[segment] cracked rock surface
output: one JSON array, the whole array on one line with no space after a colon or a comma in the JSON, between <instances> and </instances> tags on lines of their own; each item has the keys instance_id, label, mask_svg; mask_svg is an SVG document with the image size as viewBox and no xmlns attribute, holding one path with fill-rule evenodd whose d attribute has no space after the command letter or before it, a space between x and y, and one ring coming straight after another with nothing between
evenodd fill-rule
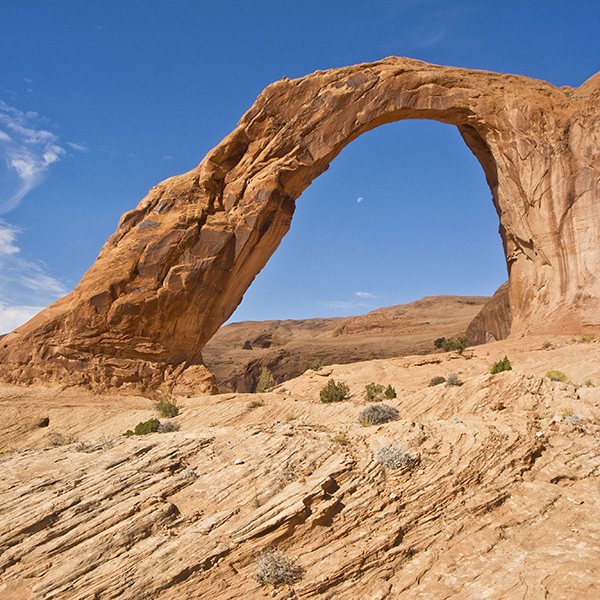
<instances>
[{"instance_id":1,"label":"cracked rock surface","mask_svg":"<svg viewBox=\"0 0 600 600\"><path fill-rule=\"evenodd\" d=\"M600 380L600 342L529 338L482 345L460 357L452 353L335 365L322 373L309 371L265 394L228 394L177 398L181 413L172 420L180 430L125 438L122 432L156 415L153 401L143 397L100 396L74 389L1 387L0 402L4 416L0 461L0 597L12 600L36 599L247 598L413 599L422 598L597 598L600 560L600 392L589 383ZM261 586L252 578L260 551L276 546L301 567L301 579L275 588ZM399 420L364 428L355 420L365 405L364 386L373 381L394 386L398 398L384 401L399 409ZM350 385L350 398L338 404L321 404L318 392L330 377ZM376 462L379 449L393 445L411 457L396 470ZM431 377L456 373L462 385L428 387ZM508 353L514 370L490 376L490 365ZM554 367L570 374L570 383L553 382L543 375ZM249 410L248 401L258 399L264 403Z\"/></svg>"}]
</instances>

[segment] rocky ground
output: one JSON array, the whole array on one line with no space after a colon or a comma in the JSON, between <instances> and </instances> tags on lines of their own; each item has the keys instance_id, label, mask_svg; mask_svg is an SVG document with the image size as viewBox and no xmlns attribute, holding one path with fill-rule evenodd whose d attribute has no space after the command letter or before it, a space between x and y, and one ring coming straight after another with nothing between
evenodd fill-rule
<instances>
[{"instance_id":1,"label":"rocky ground","mask_svg":"<svg viewBox=\"0 0 600 600\"><path fill-rule=\"evenodd\" d=\"M447 598L468 599L597 599L600 595L600 342L562 338L526 338L478 346L461 357L453 353L377 360L309 371L265 394L228 394L179 399L178 431L125 438L120 434L157 414L153 402L145 398L97 396L74 389L1 387L2 424L0 444L0 597L4 599L135 599L242 598L403 599ZM398 408L400 419L383 425L362 428L356 418L365 407L364 388L370 381L394 386L398 397L385 402ZM261 551L276 546L299 566L296 580L278 587L260 586L253 578ZM329 378L348 383L352 396L339 404L321 404L318 393ZM379 450L394 444L411 458L396 470L374 460ZM432 378L457 373L461 386L427 386ZM491 376L491 364L508 354L514 370ZM554 382L543 375L553 368L565 372L570 382ZM264 403L249 409L250 400Z\"/></svg>"},{"instance_id":2,"label":"rocky ground","mask_svg":"<svg viewBox=\"0 0 600 600\"><path fill-rule=\"evenodd\" d=\"M350 363L378 358L387 358L415 354L431 353L434 348L434 340L440 337L453 338L464 335L469 325L490 298L483 296L455 296L445 295L424 298L407 304L381 308L359 316L344 318L319 318L300 320L245 322L234 323L221 328L202 350L205 364L216 377L221 392L254 392L263 367L269 367L277 382L291 379L303 373L314 359L320 359L324 365ZM246 341L250 342L251 350L242 349Z\"/></svg>"}]
</instances>

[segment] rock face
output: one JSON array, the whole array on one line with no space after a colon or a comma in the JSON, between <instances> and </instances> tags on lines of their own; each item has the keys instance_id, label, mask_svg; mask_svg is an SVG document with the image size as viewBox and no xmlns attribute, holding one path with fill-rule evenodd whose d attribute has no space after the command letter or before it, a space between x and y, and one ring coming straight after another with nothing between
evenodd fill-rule
<instances>
[{"instance_id":1,"label":"rock face","mask_svg":"<svg viewBox=\"0 0 600 600\"><path fill-rule=\"evenodd\" d=\"M506 281L495 293L493 297L487 302L471 322L467 328L465 334L472 344L476 345L508 338L511 332L511 328L512 318L509 295L509 285Z\"/></svg>"},{"instance_id":2,"label":"rock face","mask_svg":"<svg viewBox=\"0 0 600 600\"><path fill-rule=\"evenodd\" d=\"M344 364L374 359L429 353L434 349L434 340L439 337L454 338L464 335L468 325L488 306L489 297L434 296L421 299L407 304L381 308L359 316L344 318L316 319L233 323L219 329L203 350L204 363L217 379L220 392L254 392L263 366L270 369L276 382L286 381L305 372L312 360L319 359L323 365ZM246 340L251 342L252 350L241 349ZM490 325L486 322L481 324L483 332Z\"/></svg>"},{"instance_id":3,"label":"rock face","mask_svg":"<svg viewBox=\"0 0 600 600\"><path fill-rule=\"evenodd\" d=\"M232 394L180 400L179 431L125 438L121 432L156 415L148 398L99 396L87 391L0 385L0 408L3 419L0 460L0 598L4 600L120 600L257 599L414 600L418 598L569 598L597 600L600 557L599 448L600 387L580 387L551 381L542 374L558 365L576 382L600 377L600 343L563 344L543 351L541 340L514 340L477 347L472 358L436 354L428 364L418 356L331 367L331 377L349 383L351 398L335 405L319 402L319 391L327 379L311 372L285 384L286 389L259 395ZM252 578L260 552L274 545L298 562L303 576L290 587L263 588ZM372 381L394 386L399 396L386 402L400 411L398 421L363 428L356 419L365 406L365 384ZM397 469L378 463L379 449L393 445L411 457ZM463 386L428 386L431 377L458 371ZM515 370L490 376L491 363L508 353ZM247 401L260 398L264 405L246 411Z\"/></svg>"},{"instance_id":4,"label":"rock face","mask_svg":"<svg viewBox=\"0 0 600 600\"><path fill-rule=\"evenodd\" d=\"M236 308L249 285L267 261L290 226L296 199L352 139L378 126L403 119L431 119L455 125L483 167L500 220L500 231L508 264L513 336L529 333L600 331L600 118L600 73L578 88L557 88L549 83L518 76L439 66L393 56L379 62L319 72L296 80L285 79L268 86L235 128L193 171L161 182L134 210L123 215L118 228L75 290L3 340L0 356L3 379L19 382L55 379L71 384L149 388L171 385L191 366L186 385L197 383L199 389L210 389L215 383L202 368L202 347Z\"/></svg>"}]
</instances>

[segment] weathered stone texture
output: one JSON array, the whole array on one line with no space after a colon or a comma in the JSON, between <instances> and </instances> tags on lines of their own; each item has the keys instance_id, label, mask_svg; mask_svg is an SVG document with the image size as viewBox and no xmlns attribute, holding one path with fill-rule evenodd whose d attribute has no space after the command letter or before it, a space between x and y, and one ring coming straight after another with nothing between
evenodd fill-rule
<instances>
[{"instance_id":1,"label":"weathered stone texture","mask_svg":"<svg viewBox=\"0 0 600 600\"><path fill-rule=\"evenodd\" d=\"M196 169L155 186L137 208L123 216L118 228L75 290L4 339L0 354L2 378L23 383L52 379L95 387L117 386L140 389L174 385L187 368L202 365L201 348L236 308L244 293L289 228L297 198L347 144L367 130L401 119L431 119L455 125L484 168L498 214L509 274L512 335L546 332L600 331L600 202L600 73L575 90L524 77L440 66L393 56L379 62L320 72L295 80L284 79L266 88L232 133L207 155Z\"/></svg>"}]
</instances>

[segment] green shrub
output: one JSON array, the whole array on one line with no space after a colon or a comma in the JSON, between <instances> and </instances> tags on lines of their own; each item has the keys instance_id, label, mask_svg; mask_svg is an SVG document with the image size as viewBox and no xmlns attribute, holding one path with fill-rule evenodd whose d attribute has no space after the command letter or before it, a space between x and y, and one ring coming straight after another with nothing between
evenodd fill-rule
<instances>
[{"instance_id":1,"label":"green shrub","mask_svg":"<svg viewBox=\"0 0 600 600\"><path fill-rule=\"evenodd\" d=\"M595 386L592 379L590 378L586 378L584 382L584 384L588 387L595 387Z\"/></svg>"},{"instance_id":2,"label":"green shrub","mask_svg":"<svg viewBox=\"0 0 600 600\"><path fill-rule=\"evenodd\" d=\"M272 378L272 374L268 367L264 366L262 371L256 388L256 393L263 393L272 387L273 383Z\"/></svg>"},{"instance_id":3,"label":"green shrub","mask_svg":"<svg viewBox=\"0 0 600 600\"><path fill-rule=\"evenodd\" d=\"M384 392L384 397L389 400L396 398L397 396L395 389L390 385L388 385Z\"/></svg>"},{"instance_id":4,"label":"green shrub","mask_svg":"<svg viewBox=\"0 0 600 600\"><path fill-rule=\"evenodd\" d=\"M297 565L295 561L277 548L269 548L262 551L255 563L255 570L252 578L262 586L271 585L276 588L282 585L291 584L301 579L303 574L303 569Z\"/></svg>"},{"instance_id":5,"label":"green shrub","mask_svg":"<svg viewBox=\"0 0 600 600\"><path fill-rule=\"evenodd\" d=\"M512 367L509 360L506 354L503 359L499 361L494 363L491 371L491 375L506 371L511 371Z\"/></svg>"},{"instance_id":6,"label":"green shrub","mask_svg":"<svg viewBox=\"0 0 600 600\"><path fill-rule=\"evenodd\" d=\"M145 422L141 422L136 425L133 432L129 430L123 434L127 436L134 435L144 435L158 431L160 426L160 422L158 419L154 418Z\"/></svg>"},{"instance_id":7,"label":"green shrub","mask_svg":"<svg viewBox=\"0 0 600 600\"><path fill-rule=\"evenodd\" d=\"M434 346L439 349L442 349L446 352L455 351L461 354L470 344L470 340L464 336L459 336L456 341L451 340L447 340L444 338L439 338L434 341Z\"/></svg>"},{"instance_id":8,"label":"green shrub","mask_svg":"<svg viewBox=\"0 0 600 600\"><path fill-rule=\"evenodd\" d=\"M386 467L393 469L397 469L401 467L410 465L412 463L416 461L407 453L399 449L393 445L380 448L375 457L376 462Z\"/></svg>"},{"instance_id":9,"label":"green shrub","mask_svg":"<svg viewBox=\"0 0 600 600\"><path fill-rule=\"evenodd\" d=\"M264 403L262 399L253 399L246 404L246 409L251 410L258 407L263 406Z\"/></svg>"},{"instance_id":10,"label":"green shrub","mask_svg":"<svg viewBox=\"0 0 600 600\"><path fill-rule=\"evenodd\" d=\"M546 373L546 377L553 381L562 382L566 382L568 378L565 374L560 371L556 370L551 370Z\"/></svg>"},{"instance_id":11,"label":"green shrub","mask_svg":"<svg viewBox=\"0 0 600 600\"><path fill-rule=\"evenodd\" d=\"M171 418L177 416L179 412L179 408L177 407L176 403L172 398L170 390L159 402L157 406L157 409L161 416L165 418Z\"/></svg>"},{"instance_id":12,"label":"green shrub","mask_svg":"<svg viewBox=\"0 0 600 600\"><path fill-rule=\"evenodd\" d=\"M348 445L349 441L345 433L344 432L340 432L331 437L331 441L342 446L344 446Z\"/></svg>"},{"instance_id":13,"label":"green shrub","mask_svg":"<svg viewBox=\"0 0 600 600\"><path fill-rule=\"evenodd\" d=\"M318 371L322 368L322 363L320 359L315 359L309 364L309 369L313 371Z\"/></svg>"},{"instance_id":14,"label":"green shrub","mask_svg":"<svg viewBox=\"0 0 600 600\"><path fill-rule=\"evenodd\" d=\"M458 374L454 373L450 373L446 379L446 385L449 386L460 386L461 384L460 380L459 379Z\"/></svg>"},{"instance_id":15,"label":"green shrub","mask_svg":"<svg viewBox=\"0 0 600 600\"><path fill-rule=\"evenodd\" d=\"M432 378L429 384L429 387L431 387L439 385L446 382L445 378L441 376L437 376Z\"/></svg>"},{"instance_id":16,"label":"green shrub","mask_svg":"<svg viewBox=\"0 0 600 600\"><path fill-rule=\"evenodd\" d=\"M384 392L384 386L380 384L370 383L365 386L366 396L366 401L373 401Z\"/></svg>"},{"instance_id":17,"label":"green shrub","mask_svg":"<svg viewBox=\"0 0 600 600\"><path fill-rule=\"evenodd\" d=\"M246 340L242 347L242 349L247 350L251 350L253 349L251 344L249 340Z\"/></svg>"},{"instance_id":18,"label":"green shrub","mask_svg":"<svg viewBox=\"0 0 600 600\"><path fill-rule=\"evenodd\" d=\"M334 379L330 379L320 392L320 398L321 402L326 403L339 402L344 400L349 397L350 389L344 382L335 383Z\"/></svg>"},{"instance_id":19,"label":"green shrub","mask_svg":"<svg viewBox=\"0 0 600 600\"><path fill-rule=\"evenodd\" d=\"M358 420L363 427L386 423L392 420L396 420L398 418L399 414L398 410L394 407L384 403L370 405L360 412L358 416Z\"/></svg>"}]
</instances>

